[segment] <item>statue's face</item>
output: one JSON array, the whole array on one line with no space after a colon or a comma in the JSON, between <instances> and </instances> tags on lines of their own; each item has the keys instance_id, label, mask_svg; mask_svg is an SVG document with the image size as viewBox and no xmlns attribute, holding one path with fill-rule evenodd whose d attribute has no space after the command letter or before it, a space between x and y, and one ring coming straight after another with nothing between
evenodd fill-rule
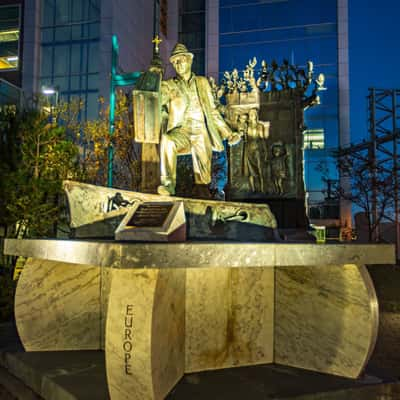
<instances>
[{"instance_id":1,"label":"statue's face","mask_svg":"<svg viewBox=\"0 0 400 400\"><path fill-rule=\"evenodd\" d=\"M252 121L257 121L258 115L258 114L257 110L252 109L251 111L250 109L249 115L249 119Z\"/></svg>"},{"instance_id":2,"label":"statue's face","mask_svg":"<svg viewBox=\"0 0 400 400\"><path fill-rule=\"evenodd\" d=\"M278 157L282 154L282 150L281 146L274 146L272 151L274 156L277 157Z\"/></svg>"},{"instance_id":3,"label":"statue's face","mask_svg":"<svg viewBox=\"0 0 400 400\"><path fill-rule=\"evenodd\" d=\"M190 73L191 71L192 62L192 58L188 55L178 55L180 56L176 56L172 61L172 64L178 76L184 76Z\"/></svg>"}]
</instances>

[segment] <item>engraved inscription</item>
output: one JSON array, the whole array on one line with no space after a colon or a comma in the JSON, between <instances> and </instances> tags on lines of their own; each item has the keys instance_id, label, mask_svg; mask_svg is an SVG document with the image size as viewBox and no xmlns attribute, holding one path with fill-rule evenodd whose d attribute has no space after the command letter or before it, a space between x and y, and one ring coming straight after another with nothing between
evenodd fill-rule
<instances>
[{"instance_id":1,"label":"engraved inscription","mask_svg":"<svg viewBox=\"0 0 400 400\"><path fill-rule=\"evenodd\" d=\"M141 204L137 209L126 226L144 227L161 227L164 223L167 217L173 206L173 203L166 204L164 203L160 204L154 203L148 203L146 204Z\"/></svg>"},{"instance_id":2,"label":"engraved inscription","mask_svg":"<svg viewBox=\"0 0 400 400\"><path fill-rule=\"evenodd\" d=\"M132 375L131 368L131 363L133 344L132 345L133 337L133 305L126 305L126 310L124 324L124 337L123 344L124 358L125 374Z\"/></svg>"}]
</instances>

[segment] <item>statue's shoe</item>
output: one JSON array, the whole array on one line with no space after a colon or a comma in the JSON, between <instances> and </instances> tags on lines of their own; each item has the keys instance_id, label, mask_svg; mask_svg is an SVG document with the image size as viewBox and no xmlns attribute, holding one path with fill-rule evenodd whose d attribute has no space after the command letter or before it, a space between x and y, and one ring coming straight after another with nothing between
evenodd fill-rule
<instances>
[{"instance_id":1,"label":"statue's shoe","mask_svg":"<svg viewBox=\"0 0 400 400\"><path fill-rule=\"evenodd\" d=\"M212 193L212 199L215 200L221 201L225 201L225 192L222 190L217 190Z\"/></svg>"},{"instance_id":2,"label":"statue's shoe","mask_svg":"<svg viewBox=\"0 0 400 400\"><path fill-rule=\"evenodd\" d=\"M165 196L170 196L175 194L175 190L173 187L165 185L159 185L157 189L158 194Z\"/></svg>"}]
</instances>

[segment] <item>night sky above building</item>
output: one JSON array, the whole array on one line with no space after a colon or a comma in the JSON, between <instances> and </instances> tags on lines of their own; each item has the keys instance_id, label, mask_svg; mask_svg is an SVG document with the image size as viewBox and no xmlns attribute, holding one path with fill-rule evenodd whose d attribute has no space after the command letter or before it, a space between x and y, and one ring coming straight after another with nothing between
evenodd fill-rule
<instances>
[{"instance_id":1,"label":"night sky above building","mask_svg":"<svg viewBox=\"0 0 400 400\"><path fill-rule=\"evenodd\" d=\"M363 139L368 137L367 124L367 102L368 88L373 87L383 89L400 89L400 59L398 17L400 10L400 2L396 0L383 0L379 1L365 0L349 0L349 63L350 67L351 133L351 142L356 143Z\"/></svg>"}]
</instances>

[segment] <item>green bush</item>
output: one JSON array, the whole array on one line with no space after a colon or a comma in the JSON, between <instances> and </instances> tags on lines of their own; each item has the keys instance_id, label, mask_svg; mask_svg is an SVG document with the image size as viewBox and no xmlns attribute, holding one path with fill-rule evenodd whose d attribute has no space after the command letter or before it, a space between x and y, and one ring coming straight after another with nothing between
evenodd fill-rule
<instances>
[{"instance_id":1,"label":"green bush","mask_svg":"<svg viewBox=\"0 0 400 400\"><path fill-rule=\"evenodd\" d=\"M0 322L8 321L13 318L14 308L14 300L16 285L16 281L13 281L12 275L10 270L6 268L0 266Z\"/></svg>"}]
</instances>

